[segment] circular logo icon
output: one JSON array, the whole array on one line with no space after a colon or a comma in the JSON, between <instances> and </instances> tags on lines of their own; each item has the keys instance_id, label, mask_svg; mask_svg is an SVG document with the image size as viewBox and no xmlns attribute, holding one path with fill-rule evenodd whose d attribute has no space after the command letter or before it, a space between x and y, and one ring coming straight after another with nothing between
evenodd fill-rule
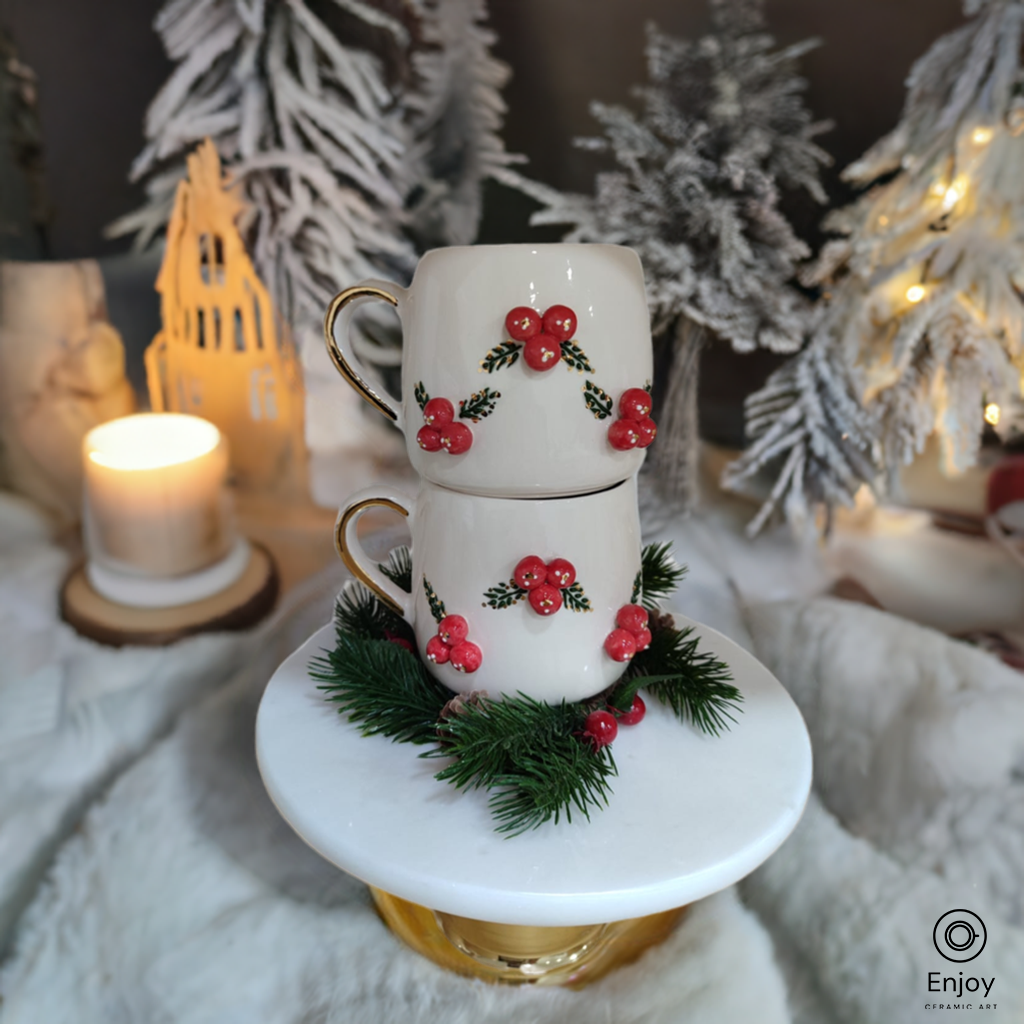
<instances>
[{"instance_id":1,"label":"circular logo icon","mask_svg":"<svg viewBox=\"0 0 1024 1024\"><path fill-rule=\"evenodd\" d=\"M984 948L987 940L987 933L983 920L976 914L966 909L956 909L943 914L937 921L933 930L933 942L938 952L946 959L953 962L962 963L972 960L978 956Z\"/></svg>"}]
</instances>

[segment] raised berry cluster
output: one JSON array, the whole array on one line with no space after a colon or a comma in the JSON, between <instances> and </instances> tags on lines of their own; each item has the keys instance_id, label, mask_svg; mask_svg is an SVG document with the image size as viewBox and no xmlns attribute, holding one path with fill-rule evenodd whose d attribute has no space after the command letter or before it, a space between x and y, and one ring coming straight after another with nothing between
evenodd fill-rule
<instances>
[{"instance_id":1,"label":"raised berry cluster","mask_svg":"<svg viewBox=\"0 0 1024 1024\"><path fill-rule=\"evenodd\" d=\"M604 643L605 652L616 662L629 662L635 654L648 648L653 637L648 627L648 612L641 605L629 604L620 608L616 616L616 628L610 632Z\"/></svg>"},{"instance_id":2,"label":"raised berry cluster","mask_svg":"<svg viewBox=\"0 0 1024 1024\"><path fill-rule=\"evenodd\" d=\"M576 332L577 318L573 310L563 305L552 305L542 315L531 307L519 306L508 312L505 322L507 332L511 340L523 343L523 360L534 370L545 371L555 367L562 358L561 343L570 340Z\"/></svg>"},{"instance_id":3,"label":"raised berry cluster","mask_svg":"<svg viewBox=\"0 0 1024 1024\"><path fill-rule=\"evenodd\" d=\"M423 413L425 424L417 433L417 442L420 448L428 452L435 452L443 449L450 454L459 455L469 450L473 442L472 430L464 423L455 419L455 410L452 402L445 398L435 397L426 402L423 408Z\"/></svg>"},{"instance_id":4,"label":"raised berry cluster","mask_svg":"<svg viewBox=\"0 0 1024 1024\"><path fill-rule=\"evenodd\" d=\"M637 724L645 717L646 705L638 693L633 699L630 709L624 713L610 706L607 710L601 709L589 713L585 720L583 738L590 741L595 751L611 744L617 736L619 724L628 726Z\"/></svg>"},{"instance_id":5,"label":"raised berry cluster","mask_svg":"<svg viewBox=\"0 0 1024 1024\"><path fill-rule=\"evenodd\" d=\"M434 664L443 664L450 663L457 671L470 674L478 670L482 662L482 653L480 647L468 640L469 626L467 621L462 615L450 614L440 620L437 634L428 641L426 648L426 658Z\"/></svg>"},{"instance_id":6,"label":"raised berry cluster","mask_svg":"<svg viewBox=\"0 0 1024 1024\"><path fill-rule=\"evenodd\" d=\"M608 432L609 443L617 450L624 451L638 447L646 448L654 441L658 428L650 415L653 405L650 393L642 388L630 388L625 391L619 401L619 418L610 425Z\"/></svg>"},{"instance_id":7,"label":"raised berry cluster","mask_svg":"<svg viewBox=\"0 0 1024 1024\"><path fill-rule=\"evenodd\" d=\"M515 584L527 593L528 600L534 611L543 616L554 615L563 605L562 589L571 587L576 582L576 571L571 562L562 558L556 558L547 563L534 554L524 557L516 566L512 576Z\"/></svg>"}]
</instances>

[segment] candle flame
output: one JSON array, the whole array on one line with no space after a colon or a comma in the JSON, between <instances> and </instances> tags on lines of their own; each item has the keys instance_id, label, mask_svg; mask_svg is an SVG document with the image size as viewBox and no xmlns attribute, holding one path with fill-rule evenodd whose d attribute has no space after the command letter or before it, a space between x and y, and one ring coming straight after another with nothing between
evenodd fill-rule
<instances>
[{"instance_id":1,"label":"candle flame","mask_svg":"<svg viewBox=\"0 0 1024 1024\"><path fill-rule=\"evenodd\" d=\"M96 427L86 435L84 445L89 459L96 464L119 470L151 470L192 461L214 450L220 442L220 432L213 424L198 417L172 413L144 413L120 418Z\"/></svg>"}]
</instances>

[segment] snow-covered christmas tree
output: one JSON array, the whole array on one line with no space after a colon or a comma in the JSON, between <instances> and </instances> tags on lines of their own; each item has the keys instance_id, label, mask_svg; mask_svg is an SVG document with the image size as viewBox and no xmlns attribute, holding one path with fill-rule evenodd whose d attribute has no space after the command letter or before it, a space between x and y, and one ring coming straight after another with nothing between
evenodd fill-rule
<instances>
[{"instance_id":1,"label":"snow-covered christmas tree","mask_svg":"<svg viewBox=\"0 0 1024 1024\"><path fill-rule=\"evenodd\" d=\"M154 24L176 69L149 107L145 123L146 147L133 164L131 178L145 181L148 203L113 226L114 234L135 234L136 247L145 247L165 229L187 154L207 136L216 144L227 173L239 184L250 214L241 227L257 271L294 332L308 364L337 379L324 357L320 324L329 301L338 290L368 276L408 281L419 251L434 245L473 241L479 220L481 182L512 162L498 135L505 109L499 93L508 69L490 55L485 0L408 0L393 17L390 6L348 0L168 0ZM397 362L397 354L374 348L369 361ZM377 340L384 333L379 322L368 333Z\"/></svg>"},{"instance_id":2,"label":"snow-covered christmas tree","mask_svg":"<svg viewBox=\"0 0 1024 1024\"><path fill-rule=\"evenodd\" d=\"M748 430L755 443L727 473L726 484L740 490L763 470L776 478L771 497L752 526L757 529L776 505L782 504L791 520L806 517L814 504L849 504L863 483L884 491L892 487L899 470L921 452L933 431L942 439L948 469L954 472L974 462L984 425L984 409L1020 388L1024 351L1024 74L1021 63L1024 5L1018 0L968 0L965 9L972 21L937 41L911 70L904 113L897 127L844 172L844 178L867 189L855 203L830 215L824 225L840 237L828 243L804 280L824 289L809 349L775 374L748 403Z\"/></svg>"},{"instance_id":3,"label":"snow-covered christmas tree","mask_svg":"<svg viewBox=\"0 0 1024 1024\"><path fill-rule=\"evenodd\" d=\"M694 495L697 441L696 404L699 351L707 339L718 338L744 353L761 346L778 352L795 352L803 340L809 304L792 284L797 262L810 253L779 208L780 188L805 191L821 202L825 198L817 174L828 156L811 140L827 126L813 123L801 96L805 83L797 75L798 58L816 44L810 41L779 49L765 31L761 0L711 0L713 33L695 42L676 40L650 28L647 43L648 83L637 91L643 112L595 103L591 109L604 128L604 136L580 141L585 147L612 155L616 169L597 175L595 195L565 195L533 182L521 186L545 206L532 217L535 224L570 225L566 241L599 241L629 245L638 251L644 264L655 337L672 348L667 387L659 404L659 440L652 450L656 479L672 502L688 506Z\"/></svg>"}]
</instances>

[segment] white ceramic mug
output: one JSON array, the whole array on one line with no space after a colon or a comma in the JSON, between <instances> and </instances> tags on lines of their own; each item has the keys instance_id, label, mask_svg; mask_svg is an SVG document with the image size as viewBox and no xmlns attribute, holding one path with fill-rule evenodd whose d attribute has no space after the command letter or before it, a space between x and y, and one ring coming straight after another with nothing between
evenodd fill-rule
<instances>
[{"instance_id":1,"label":"white ceramic mug","mask_svg":"<svg viewBox=\"0 0 1024 1024\"><path fill-rule=\"evenodd\" d=\"M455 692L485 690L492 696L521 692L543 701L582 700L602 691L621 676L627 665L612 659L603 647L621 607L631 600L642 560L635 476L606 490L581 496L536 500L490 498L449 490L423 480L416 500L395 492L370 491L355 495L337 517L337 549L351 572L413 626L418 650L436 677ZM383 506L410 518L413 592L407 593L385 576L359 545L355 524L366 509ZM442 622L450 614L464 617L469 636L447 638L448 658L432 658ZM537 556L549 571L540 587L528 578L526 592L514 583L516 567L528 556ZM462 639L479 648L480 664L472 671L458 671L455 652Z\"/></svg>"},{"instance_id":2,"label":"white ceramic mug","mask_svg":"<svg viewBox=\"0 0 1024 1024\"><path fill-rule=\"evenodd\" d=\"M332 360L342 375L361 395L405 432L411 463L422 477L453 489L493 496L538 497L593 492L638 472L651 431L636 438L637 447L621 450L621 438L629 445L633 434L623 430L612 444L609 431L620 418L619 403L626 390L647 388L652 378L652 348L642 269L635 251L600 243L451 247L432 251L421 259L408 290L384 281L365 281L338 294L325 318L325 337ZM403 328L402 395L400 403L368 383L368 375L352 351L348 328L352 313L360 303L377 300L395 305ZM455 426L447 423L448 413L425 409L426 399L448 399ZM510 329L505 320L516 309L524 311ZM515 340L512 334L538 339Z\"/></svg>"}]
</instances>

